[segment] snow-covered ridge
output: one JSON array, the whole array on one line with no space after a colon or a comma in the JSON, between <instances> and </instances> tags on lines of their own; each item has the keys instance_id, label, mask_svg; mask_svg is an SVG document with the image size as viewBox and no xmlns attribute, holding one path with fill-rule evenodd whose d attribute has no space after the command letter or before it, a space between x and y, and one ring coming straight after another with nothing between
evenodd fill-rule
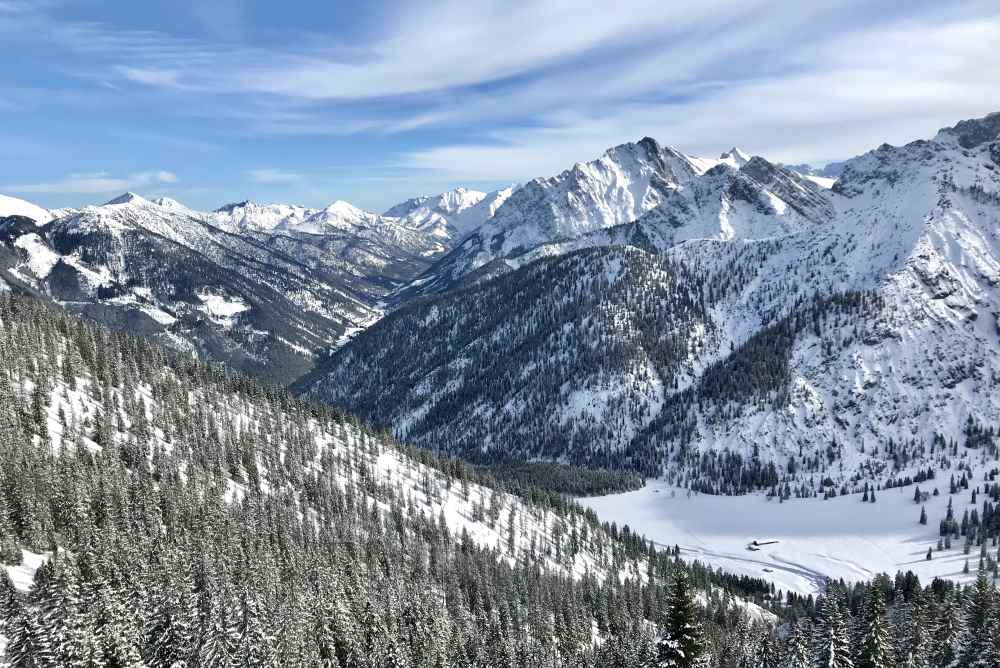
<instances>
[{"instance_id":1,"label":"snow-covered ridge","mask_svg":"<svg viewBox=\"0 0 1000 668\"><path fill-rule=\"evenodd\" d=\"M32 219L37 225L43 225L52 220L53 216L51 212L39 206L24 200L0 194L0 218L11 216L23 216Z\"/></svg>"},{"instance_id":2,"label":"snow-covered ridge","mask_svg":"<svg viewBox=\"0 0 1000 668\"><path fill-rule=\"evenodd\" d=\"M401 295L438 294L463 283L464 278L498 261L516 267L534 258L586 247L621 243L623 236L636 236L618 228L635 222L643 223L642 233L653 245L663 248L689 238L766 238L798 232L802 225L828 223L833 210L821 184L758 156L752 157L735 147L717 159L697 158L648 138L614 147L593 161L580 163L554 177L533 179L513 192L487 221Z\"/></svg>"}]
</instances>

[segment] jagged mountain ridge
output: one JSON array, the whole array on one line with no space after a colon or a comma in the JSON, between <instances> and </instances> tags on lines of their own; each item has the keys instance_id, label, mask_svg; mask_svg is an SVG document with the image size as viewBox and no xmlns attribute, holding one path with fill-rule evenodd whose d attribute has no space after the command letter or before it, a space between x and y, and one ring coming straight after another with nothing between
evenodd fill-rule
<instances>
[{"instance_id":1,"label":"jagged mountain ridge","mask_svg":"<svg viewBox=\"0 0 1000 668\"><path fill-rule=\"evenodd\" d=\"M436 236L459 242L472 233L495 214L496 210L509 198L516 187L512 186L488 193L460 188L435 196L423 196L411 199L390 208L383 215L389 217L401 218L415 228L430 231Z\"/></svg>"},{"instance_id":2,"label":"jagged mountain ridge","mask_svg":"<svg viewBox=\"0 0 1000 668\"><path fill-rule=\"evenodd\" d=\"M512 449L520 455L634 466L646 472L697 477L719 452L737 453L744 461L809 461L808 472L844 481L863 467L875 468L885 478L921 461L935 435L966 443L970 423L996 426L1000 420L995 388L1000 375L997 317L1000 312L1000 241L1000 147L997 114L942 130L934 140L878 149L847 162L831 191L792 171L755 157L738 169L715 164L682 187L657 191L661 202L635 221L493 261L504 266L456 291L406 306L320 365L301 385L318 396L341 401L420 442L452 435L455 452ZM541 292L559 287L559 257L574 258L585 251L592 274L555 294L573 294L601 274L621 243L637 247L629 256L641 264L656 256L692 275L691 290L703 314L694 320L679 318L685 335L699 337L688 358L651 367L637 393L622 369L641 368L654 351L674 340L670 314L656 316L665 339L622 351L623 359L600 361L580 385L542 394L534 390L573 376L551 372L552 346L518 323L547 321L551 303L519 299L517 286L530 274ZM504 375L463 356L468 350L501 345L518 351L514 384L497 383ZM495 293L510 295L492 330L466 341L482 303ZM570 351L564 368L578 368L586 353L586 329L568 330L559 350ZM575 315L574 323L592 322L603 309L621 309L607 295ZM638 294L653 294L661 280L636 272L629 289ZM426 346L453 352L438 363L415 369L409 361L427 358ZM384 347L403 365L385 375L377 352ZM443 331L428 314L446 308L448 326ZM721 226L723 204L728 204L730 234ZM534 440L521 438L520 425L533 425ZM595 453L582 434L613 453ZM901 458L890 442L908 444ZM490 422L497 411L508 411L504 421ZM837 444L833 461L826 459L830 443ZM624 321L641 317L625 308ZM587 396L570 400L573 388Z\"/></svg>"},{"instance_id":3,"label":"jagged mountain ridge","mask_svg":"<svg viewBox=\"0 0 1000 668\"><path fill-rule=\"evenodd\" d=\"M154 337L161 342L269 379L289 382L308 370L318 355L381 316L380 300L421 272L451 245L454 228L425 229L408 218L381 216L339 201L323 209L241 202L208 213L195 211L166 196L152 202L134 193L126 193L105 204L50 212L13 197L0 200L0 214L26 214L38 225L7 222L3 234L4 285L59 301L78 313L127 331ZM469 217L481 202L486 211L501 195L469 195L462 189L437 196L440 201L458 201L464 193L467 206L455 208L454 214Z\"/></svg>"},{"instance_id":4,"label":"jagged mountain ridge","mask_svg":"<svg viewBox=\"0 0 1000 668\"><path fill-rule=\"evenodd\" d=\"M735 202L744 202L765 215L778 215L783 222L787 209L816 223L825 219L820 186L807 178L757 157L751 158L735 147L716 159L696 158L647 137L637 142L615 146L596 160L578 164L554 177L533 179L515 191L479 229L396 296L396 304L416 296L441 293L485 276L493 276L545 254L609 243L608 239L621 238L617 227L648 217L665 219L673 227L685 229L665 236L663 224L647 227L660 246L669 245L678 234L730 236L743 232L731 229L729 207ZM682 224L695 217L709 218L706 223L719 228L713 231ZM753 230L754 235L782 233ZM731 216L738 221L740 212Z\"/></svg>"}]
</instances>

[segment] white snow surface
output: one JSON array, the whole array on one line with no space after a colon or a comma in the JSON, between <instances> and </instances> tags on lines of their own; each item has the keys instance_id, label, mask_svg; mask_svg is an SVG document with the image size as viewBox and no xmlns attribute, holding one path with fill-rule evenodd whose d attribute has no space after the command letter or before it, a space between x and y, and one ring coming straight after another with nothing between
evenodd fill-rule
<instances>
[{"instance_id":1,"label":"white snow surface","mask_svg":"<svg viewBox=\"0 0 1000 668\"><path fill-rule=\"evenodd\" d=\"M0 194L0 218L17 215L31 218L38 225L43 225L49 222L53 219L53 214L49 211L39 206L25 200Z\"/></svg>"},{"instance_id":2,"label":"white snow surface","mask_svg":"<svg viewBox=\"0 0 1000 668\"><path fill-rule=\"evenodd\" d=\"M30 588L33 582L35 574L39 567L43 564L51 557L51 553L35 553L28 550L22 549L22 563L16 566L3 566L16 589L22 592L27 592Z\"/></svg>"},{"instance_id":3,"label":"white snow surface","mask_svg":"<svg viewBox=\"0 0 1000 668\"><path fill-rule=\"evenodd\" d=\"M28 254L28 265L33 275L40 279L47 277L53 268L60 260L59 254L54 251L40 238L38 234L30 233L18 237L14 243L15 247L21 248Z\"/></svg>"},{"instance_id":4,"label":"white snow surface","mask_svg":"<svg viewBox=\"0 0 1000 668\"><path fill-rule=\"evenodd\" d=\"M858 493L825 500L821 498L789 499L782 502L764 495L724 496L697 494L654 480L638 491L579 500L595 511L602 520L624 525L662 546L680 546L682 558L700 561L725 571L773 581L778 589L805 594L821 593L829 579L855 582L871 580L876 574L912 571L927 585L935 576L963 582L972 581L977 570L979 551L974 545L970 554L965 556L961 539L954 541L950 550L936 551L939 522L945 515L949 497L953 499L955 516L960 520L964 511L972 509L969 490L949 496L947 478L940 478L918 485L922 491L930 492L936 486L942 493L924 503L929 519L927 526L919 524L921 505L914 504L914 485L878 491L875 504L862 502ZM777 540L775 544L761 545L757 551L747 549L753 540ZM936 549L930 562L925 559L928 548ZM966 558L970 564L970 574L962 573Z\"/></svg>"},{"instance_id":5,"label":"white snow surface","mask_svg":"<svg viewBox=\"0 0 1000 668\"><path fill-rule=\"evenodd\" d=\"M241 298L203 292L196 295L203 305L199 308L215 321L227 328L232 327L235 323L236 316L252 308Z\"/></svg>"}]
</instances>

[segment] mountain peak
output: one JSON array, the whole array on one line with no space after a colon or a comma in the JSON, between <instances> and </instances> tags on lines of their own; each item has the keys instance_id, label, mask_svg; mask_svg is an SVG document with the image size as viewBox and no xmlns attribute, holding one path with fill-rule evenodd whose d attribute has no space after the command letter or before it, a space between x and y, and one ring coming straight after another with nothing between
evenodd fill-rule
<instances>
[{"instance_id":1,"label":"mountain peak","mask_svg":"<svg viewBox=\"0 0 1000 668\"><path fill-rule=\"evenodd\" d=\"M963 120L952 127L942 128L935 137L935 141L946 141L952 137L963 148L970 149L985 143L1000 139L1000 112L994 112L980 118Z\"/></svg>"},{"instance_id":2,"label":"mountain peak","mask_svg":"<svg viewBox=\"0 0 1000 668\"><path fill-rule=\"evenodd\" d=\"M148 204L150 202L141 196L133 192L129 191L104 203L104 206L124 204Z\"/></svg>"},{"instance_id":3,"label":"mountain peak","mask_svg":"<svg viewBox=\"0 0 1000 668\"><path fill-rule=\"evenodd\" d=\"M644 136L637 144L646 148L652 152L659 152L660 146L658 142L653 138L649 136Z\"/></svg>"},{"instance_id":4,"label":"mountain peak","mask_svg":"<svg viewBox=\"0 0 1000 668\"><path fill-rule=\"evenodd\" d=\"M326 207L324 211L344 216L351 216L353 217L364 216L367 212L344 200L336 200Z\"/></svg>"},{"instance_id":5,"label":"mountain peak","mask_svg":"<svg viewBox=\"0 0 1000 668\"><path fill-rule=\"evenodd\" d=\"M214 213L230 213L236 209L256 206L256 203L250 200L245 200L238 202L234 202L226 204L215 209Z\"/></svg>"},{"instance_id":6,"label":"mountain peak","mask_svg":"<svg viewBox=\"0 0 1000 668\"><path fill-rule=\"evenodd\" d=\"M153 200L153 203L163 208L173 211L187 211L188 208L175 199L168 197L160 197Z\"/></svg>"},{"instance_id":7,"label":"mountain peak","mask_svg":"<svg viewBox=\"0 0 1000 668\"><path fill-rule=\"evenodd\" d=\"M751 160L751 157L740 149L734 146L730 150L720 154L719 161L728 164L738 169Z\"/></svg>"}]
</instances>

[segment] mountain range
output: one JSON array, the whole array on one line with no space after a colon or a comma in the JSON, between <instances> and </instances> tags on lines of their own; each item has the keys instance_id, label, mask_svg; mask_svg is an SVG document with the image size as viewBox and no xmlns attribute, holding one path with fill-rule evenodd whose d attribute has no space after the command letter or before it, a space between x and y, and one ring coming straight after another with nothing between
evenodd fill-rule
<instances>
[{"instance_id":1,"label":"mountain range","mask_svg":"<svg viewBox=\"0 0 1000 668\"><path fill-rule=\"evenodd\" d=\"M931 443L954 443L996 452L992 435L1000 419L998 315L1000 311L1000 113L942 129L933 139L881 147L845 162L833 185L763 158L702 161L648 139L614 148L596 160L521 187L481 228L410 284L410 300L316 366L298 387L390 426L409 440L485 461L540 458L639 470L711 491L735 492L775 483L773 468L799 470L800 478L840 487L868 470L884 479L909 475L941 454Z\"/></svg>"},{"instance_id":2,"label":"mountain range","mask_svg":"<svg viewBox=\"0 0 1000 668\"><path fill-rule=\"evenodd\" d=\"M430 266L431 262L453 246L468 227L489 214L510 192L485 193L463 189L402 204L407 213L380 215L338 201L323 209L244 202L227 205L211 212L194 211L167 197L151 201L129 192L102 205L52 212L9 196L0 200L1 279L6 286L44 295L85 316L256 375L286 383L310 369L314 359L381 315L380 299Z\"/></svg>"},{"instance_id":3,"label":"mountain range","mask_svg":"<svg viewBox=\"0 0 1000 668\"><path fill-rule=\"evenodd\" d=\"M994 446L991 431L1000 420L998 327L1000 270L1000 113L943 128L933 139L880 148L822 170L779 164L734 148L713 159L697 158L648 138L618 146L558 174L488 194L461 189L406 201L378 215L338 201L323 209L243 202L200 213L167 198L151 202L131 193L98 207L49 213L6 197L0 225L3 278L10 287L46 296L86 316L284 383L316 398L346 407L416 443L488 463L543 459L657 475L712 491L734 492L774 484L773 468L798 470L831 485L849 484L863 469L887 477L910 474L933 454L932 442Z\"/></svg>"}]
</instances>

